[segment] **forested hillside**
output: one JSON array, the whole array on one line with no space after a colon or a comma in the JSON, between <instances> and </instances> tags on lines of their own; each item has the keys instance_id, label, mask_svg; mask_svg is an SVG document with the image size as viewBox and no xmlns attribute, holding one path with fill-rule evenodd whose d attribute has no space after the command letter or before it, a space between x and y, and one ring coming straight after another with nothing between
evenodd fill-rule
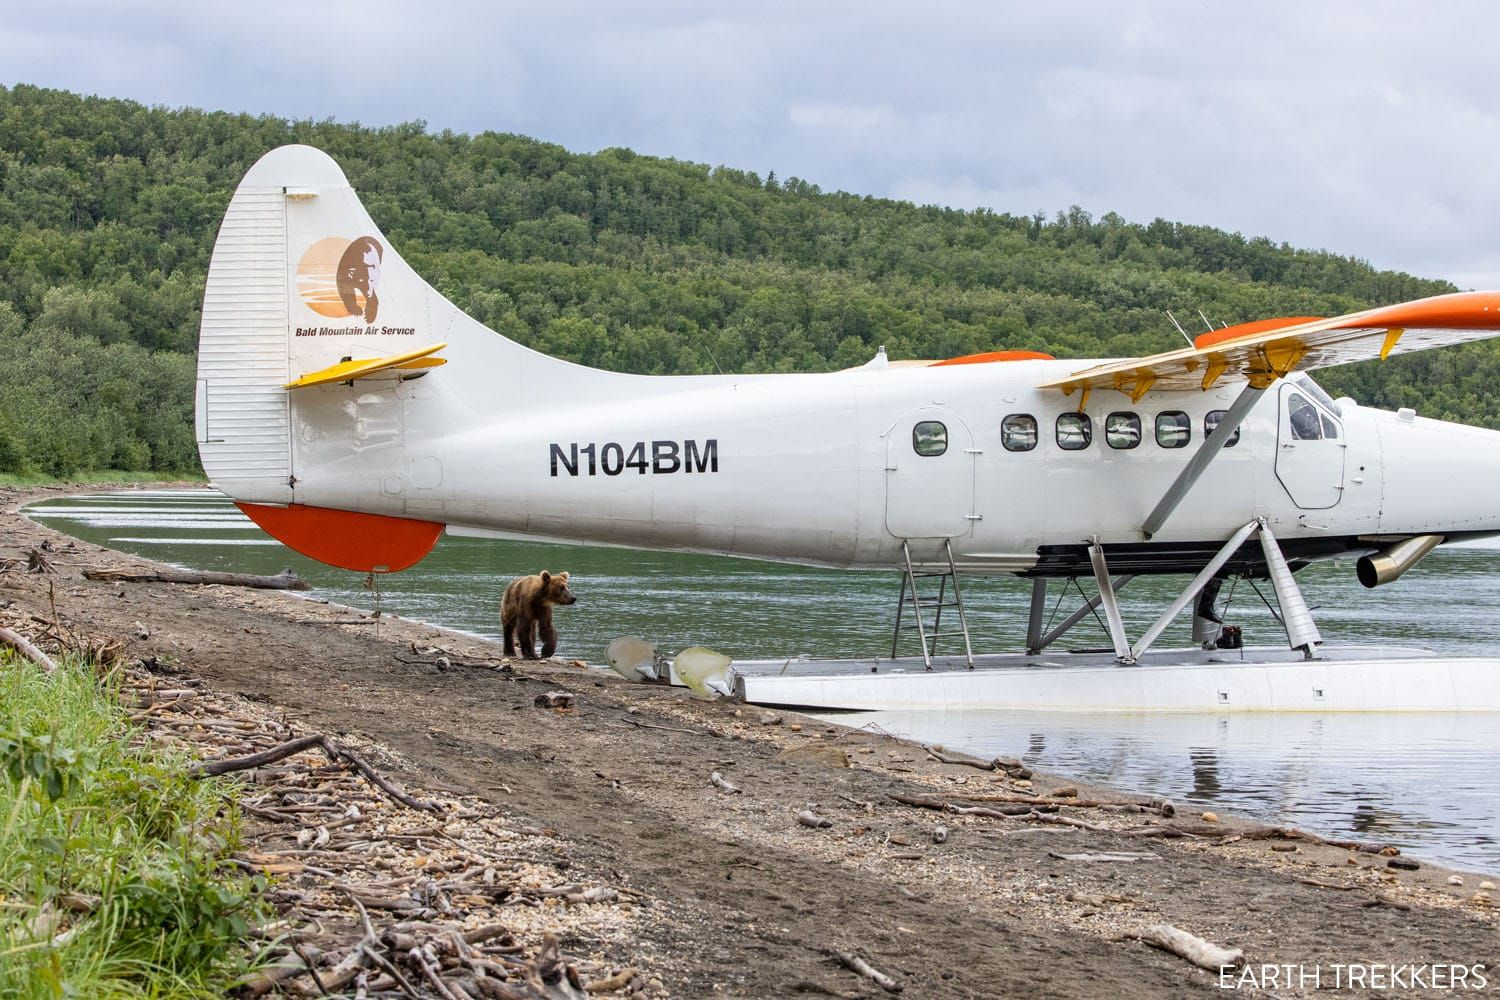
<instances>
[{"instance_id":1,"label":"forested hillside","mask_svg":"<svg viewBox=\"0 0 1500 1000\"><path fill-rule=\"evenodd\" d=\"M386 128L160 108L17 85L0 95L0 471L123 468L182 471L196 468L191 409L193 357L204 276L219 219L239 176L266 150L291 141L319 145L338 160L381 228L420 273L480 321L536 349L600 367L642 373L827 370L864 362L883 343L892 357L943 357L998 348L1029 348L1074 357L1136 355L1180 344L1163 311L1230 323L1276 315L1324 315L1451 290L1447 284L1373 269L1355 260L1166 220L1139 224L1074 208L1051 217L959 211L820 190L806 181L608 150L588 156L515 135L428 133L420 123ZM1329 388L1380 405L1416 405L1423 414L1500 426L1500 401L1482 391L1500 375L1500 351L1488 343L1320 375Z\"/></svg>"}]
</instances>

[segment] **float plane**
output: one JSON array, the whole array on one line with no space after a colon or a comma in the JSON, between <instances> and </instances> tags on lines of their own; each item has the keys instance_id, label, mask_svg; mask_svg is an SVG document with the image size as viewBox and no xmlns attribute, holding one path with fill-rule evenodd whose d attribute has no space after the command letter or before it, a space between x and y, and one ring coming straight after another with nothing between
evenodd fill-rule
<instances>
[{"instance_id":1,"label":"float plane","mask_svg":"<svg viewBox=\"0 0 1500 1000\"><path fill-rule=\"evenodd\" d=\"M726 683L754 701L845 707L945 705L1189 709L1500 708L1500 664L1324 643L1293 576L1311 560L1347 555L1368 587L1393 580L1440 543L1500 534L1500 433L1331 399L1311 377L1317 369L1500 335L1500 292L1460 292L1328 318L1280 317L1214 330L1181 349L1144 357L1083 362L1008 350L931 362L873 361L851 370L813 374L642 376L597 370L543 355L482 326L425 283L380 233L334 160L310 146L271 150L246 173L227 209L208 270L198 356L195 435L208 478L269 534L314 559L360 572L398 571L422 559L444 532L711 553L834 567L898 570L904 580L891 658L735 664ZM975 654L970 646L959 580L977 574L1013 574L1033 581L1024 654ZM1213 610L1219 583L1236 574L1271 581L1287 640L1278 649L1240 649ZM1117 591L1142 573L1191 577L1153 625L1132 637L1119 613ZM1088 580L1094 596L1056 628L1043 628L1049 581ZM1073 624L1096 612L1107 622L1110 650L1087 654L1048 651ZM1192 648L1154 649L1165 629L1191 604ZM897 656L905 632L914 632L921 656ZM943 635L959 653L936 655Z\"/></svg>"}]
</instances>

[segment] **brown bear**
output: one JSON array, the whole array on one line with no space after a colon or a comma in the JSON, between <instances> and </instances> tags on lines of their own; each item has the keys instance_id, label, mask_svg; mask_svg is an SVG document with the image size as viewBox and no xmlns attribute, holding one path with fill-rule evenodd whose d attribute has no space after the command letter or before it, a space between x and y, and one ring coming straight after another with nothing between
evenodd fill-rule
<instances>
[{"instance_id":1,"label":"brown bear","mask_svg":"<svg viewBox=\"0 0 1500 1000\"><path fill-rule=\"evenodd\" d=\"M516 642L519 641L522 659L537 659L535 647L535 630L539 627L542 644L541 658L552 657L557 645L557 633L552 623L553 605L573 605L577 599L568 587L569 573L563 572L555 575L543 570L540 574L516 578L505 590L501 608L501 616L504 634L504 653L508 656L516 656Z\"/></svg>"}]
</instances>

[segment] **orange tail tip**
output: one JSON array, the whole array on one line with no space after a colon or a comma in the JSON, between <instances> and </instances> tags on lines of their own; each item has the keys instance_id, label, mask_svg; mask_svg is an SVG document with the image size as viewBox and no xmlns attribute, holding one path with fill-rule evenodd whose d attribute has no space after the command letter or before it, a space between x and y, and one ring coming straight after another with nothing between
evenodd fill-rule
<instances>
[{"instance_id":1,"label":"orange tail tip","mask_svg":"<svg viewBox=\"0 0 1500 1000\"><path fill-rule=\"evenodd\" d=\"M362 572L397 572L413 565L430 553L445 525L436 522L294 504L285 507L237 502L238 507L263 530L289 547L311 558L336 567Z\"/></svg>"}]
</instances>

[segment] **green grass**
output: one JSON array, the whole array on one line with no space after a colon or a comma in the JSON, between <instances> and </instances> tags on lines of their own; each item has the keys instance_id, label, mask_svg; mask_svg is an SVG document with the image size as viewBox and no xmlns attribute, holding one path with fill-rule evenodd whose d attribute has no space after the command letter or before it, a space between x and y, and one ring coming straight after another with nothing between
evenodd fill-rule
<instances>
[{"instance_id":1,"label":"green grass","mask_svg":"<svg viewBox=\"0 0 1500 1000\"><path fill-rule=\"evenodd\" d=\"M131 471L130 470L84 470L62 477L39 473L0 473L0 486L42 486L68 484L93 485L116 485L140 483L185 482L203 483L208 480L200 471L178 472L167 472L156 470Z\"/></svg>"},{"instance_id":2,"label":"green grass","mask_svg":"<svg viewBox=\"0 0 1500 1000\"><path fill-rule=\"evenodd\" d=\"M261 881L238 874L226 861L238 840L239 819L227 783L188 778L186 756L131 744L139 732L130 725L110 681L99 679L89 664L69 658L50 677L31 665L0 652L0 998L222 997L248 970L252 957L244 945L247 928L262 918Z\"/></svg>"}]
</instances>

